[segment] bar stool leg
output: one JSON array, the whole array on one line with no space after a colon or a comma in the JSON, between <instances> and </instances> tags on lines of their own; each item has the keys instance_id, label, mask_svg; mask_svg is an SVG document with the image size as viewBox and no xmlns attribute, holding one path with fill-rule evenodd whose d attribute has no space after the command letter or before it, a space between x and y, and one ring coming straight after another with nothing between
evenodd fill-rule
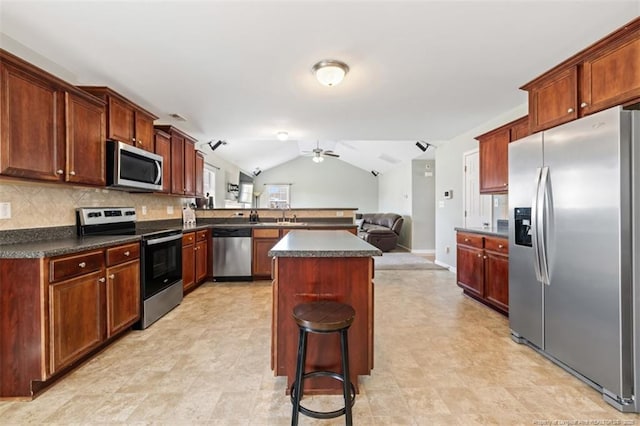
<instances>
[{"instance_id":1,"label":"bar stool leg","mask_svg":"<svg viewBox=\"0 0 640 426\"><path fill-rule=\"evenodd\" d=\"M344 378L343 383L343 391L345 403L345 424L348 426L352 426L352 412L351 391L351 387L349 367L348 344L348 329L344 329L340 331L341 343L341 347L342 369Z\"/></svg>"},{"instance_id":2,"label":"bar stool leg","mask_svg":"<svg viewBox=\"0 0 640 426\"><path fill-rule=\"evenodd\" d=\"M307 341L307 333L305 329L301 328L299 330L299 340L297 360L296 375L294 385L294 400L291 426L298 426L298 421L301 401L303 394L303 389L304 385L303 380L304 370L306 357Z\"/></svg>"}]
</instances>

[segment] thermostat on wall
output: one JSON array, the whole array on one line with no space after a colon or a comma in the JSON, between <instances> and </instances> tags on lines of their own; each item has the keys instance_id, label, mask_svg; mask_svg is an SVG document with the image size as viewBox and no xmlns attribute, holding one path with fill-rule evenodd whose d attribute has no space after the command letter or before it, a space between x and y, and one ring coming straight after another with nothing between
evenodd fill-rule
<instances>
[{"instance_id":1,"label":"thermostat on wall","mask_svg":"<svg viewBox=\"0 0 640 426\"><path fill-rule=\"evenodd\" d=\"M451 199L452 197L452 190L448 190L444 191L444 195L443 193L445 199Z\"/></svg>"}]
</instances>

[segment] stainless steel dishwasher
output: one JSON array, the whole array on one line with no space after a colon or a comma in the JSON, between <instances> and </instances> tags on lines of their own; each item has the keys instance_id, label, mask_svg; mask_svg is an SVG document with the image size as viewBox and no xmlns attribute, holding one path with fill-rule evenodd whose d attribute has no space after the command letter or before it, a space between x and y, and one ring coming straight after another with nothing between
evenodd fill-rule
<instances>
[{"instance_id":1,"label":"stainless steel dishwasher","mask_svg":"<svg viewBox=\"0 0 640 426\"><path fill-rule=\"evenodd\" d=\"M212 231L213 245L213 270L214 280L221 281L251 280L252 274L252 248L251 227L234 227L216 228L214 227Z\"/></svg>"}]
</instances>

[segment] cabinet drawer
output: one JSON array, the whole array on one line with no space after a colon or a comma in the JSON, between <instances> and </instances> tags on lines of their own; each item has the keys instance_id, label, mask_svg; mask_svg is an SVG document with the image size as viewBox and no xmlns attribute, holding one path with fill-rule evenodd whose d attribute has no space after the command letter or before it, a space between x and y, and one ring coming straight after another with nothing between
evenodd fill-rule
<instances>
[{"instance_id":1,"label":"cabinet drawer","mask_svg":"<svg viewBox=\"0 0 640 426\"><path fill-rule=\"evenodd\" d=\"M126 245L120 246L107 249L107 266L111 266L120 263L139 258L140 252L140 243L133 243Z\"/></svg>"},{"instance_id":2,"label":"cabinet drawer","mask_svg":"<svg viewBox=\"0 0 640 426\"><path fill-rule=\"evenodd\" d=\"M201 241L206 241L208 236L208 231L206 230L196 231L196 239L198 242Z\"/></svg>"},{"instance_id":3,"label":"cabinet drawer","mask_svg":"<svg viewBox=\"0 0 640 426\"><path fill-rule=\"evenodd\" d=\"M256 238L279 238L279 229L254 229L253 232L253 237Z\"/></svg>"},{"instance_id":4,"label":"cabinet drawer","mask_svg":"<svg viewBox=\"0 0 640 426\"><path fill-rule=\"evenodd\" d=\"M50 281L52 282L96 271L104 267L104 254L102 250L98 251L83 253L71 256L67 256L50 260Z\"/></svg>"},{"instance_id":5,"label":"cabinet drawer","mask_svg":"<svg viewBox=\"0 0 640 426\"><path fill-rule=\"evenodd\" d=\"M195 241L195 234L194 232L190 232L190 233L183 234L182 240L183 246L186 245L193 244Z\"/></svg>"},{"instance_id":6,"label":"cabinet drawer","mask_svg":"<svg viewBox=\"0 0 640 426\"><path fill-rule=\"evenodd\" d=\"M474 234L468 233L458 232L457 237L457 243L468 246L478 248L483 248L483 236L478 234Z\"/></svg>"},{"instance_id":7,"label":"cabinet drawer","mask_svg":"<svg viewBox=\"0 0 640 426\"><path fill-rule=\"evenodd\" d=\"M499 238L485 237L485 249L489 251L495 251L493 252L508 254L508 239Z\"/></svg>"}]
</instances>

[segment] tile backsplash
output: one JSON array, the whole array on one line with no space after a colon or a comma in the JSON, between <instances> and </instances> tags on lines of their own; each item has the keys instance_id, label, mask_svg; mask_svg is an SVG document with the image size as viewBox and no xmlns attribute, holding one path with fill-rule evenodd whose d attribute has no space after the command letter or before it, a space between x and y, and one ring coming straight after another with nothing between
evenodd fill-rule
<instances>
[{"instance_id":1,"label":"tile backsplash","mask_svg":"<svg viewBox=\"0 0 640 426\"><path fill-rule=\"evenodd\" d=\"M182 215L182 205L191 199L165 195L130 193L121 191L98 188L75 187L57 184L47 184L13 181L0 181L0 203L10 203L11 211L11 219L0 219L0 231L19 229L75 225L75 208L80 207L112 207L131 206L135 207L139 221L170 219L180 219ZM169 206L174 210L172 214L167 213ZM141 211L146 207L146 215Z\"/></svg>"}]
</instances>

